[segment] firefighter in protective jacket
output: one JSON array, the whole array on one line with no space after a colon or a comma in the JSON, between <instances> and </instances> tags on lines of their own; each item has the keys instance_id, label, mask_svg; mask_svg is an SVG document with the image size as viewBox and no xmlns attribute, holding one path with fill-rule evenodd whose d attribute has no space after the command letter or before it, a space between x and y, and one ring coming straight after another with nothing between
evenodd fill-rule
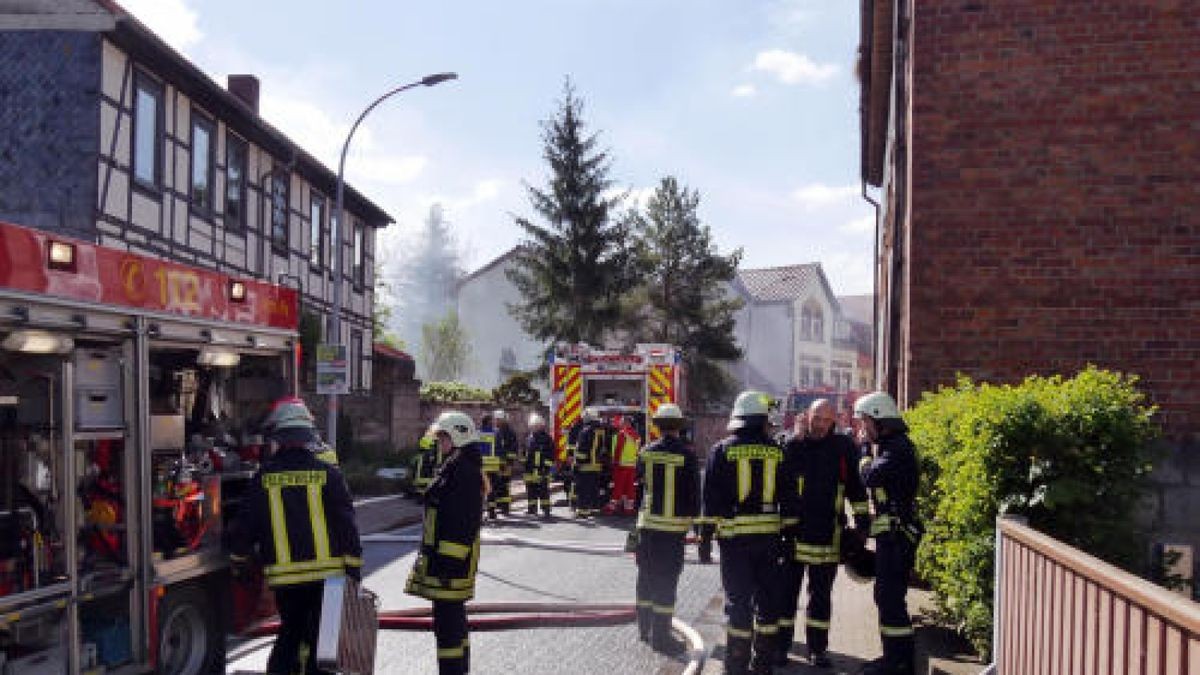
<instances>
[{"instance_id":1,"label":"firefighter in protective jacket","mask_svg":"<svg viewBox=\"0 0 1200 675\"><path fill-rule=\"evenodd\" d=\"M676 404L660 405L651 421L662 433L662 438L644 448L637 457L637 561L638 572L636 589L639 636L659 651L670 654L682 653L685 645L670 634L678 580L683 568L685 537L700 509L700 484L699 463L693 450L679 435L685 421L682 411Z\"/></svg>"},{"instance_id":2,"label":"firefighter in protective jacket","mask_svg":"<svg viewBox=\"0 0 1200 675\"><path fill-rule=\"evenodd\" d=\"M519 442L515 432L510 425L507 412L501 409L497 409L492 413L495 424L495 453L499 460L498 485L492 485L497 494L496 503L501 513L508 514L511 510L512 499L511 492L511 485L513 468L519 453Z\"/></svg>"},{"instance_id":3,"label":"firefighter in protective jacket","mask_svg":"<svg viewBox=\"0 0 1200 675\"><path fill-rule=\"evenodd\" d=\"M549 488L550 474L554 466L555 450L553 439L546 430L545 420L539 415L535 413L530 415L528 422L530 430L526 443L526 447L524 479L526 484L527 504L527 514L534 515L539 507L545 517L549 517L551 513L551 504Z\"/></svg>"},{"instance_id":4,"label":"firefighter in protective jacket","mask_svg":"<svg viewBox=\"0 0 1200 675\"><path fill-rule=\"evenodd\" d=\"M436 429L431 425L419 441L419 452L414 473L413 486L417 494L425 494L444 458L436 441Z\"/></svg>"},{"instance_id":5,"label":"firefighter in protective jacket","mask_svg":"<svg viewBox=\"0 0 1200 675\"><path fill-rule=\"evenodd\" d=\"M254 554L263 565L265 578L274 593L280 616L280 628L267 665L268 674L291 675L302 667L305 673L316 673L316 640L321 608L324 578L342 574L361 579L361 545L355 523L353 505L345 482L338 469L316 458L313 451L319 441L308 409L298 399L279 403L268 418L267 437L276 450L263 464L247 490L245 506L232 527L229 542L235 569L248 562Z\"/></svg>"},{"instance_id":6,"label":"firefighter in protective jacket","mask_svg":"<svg viewBox=\"0 0 1200 675\"><path fill-rule=\"evenodd\" d=\"M841 553L843 537L865 537L869 523L867 496L858 472L859 449L851 438L835 431L836 414L828 400L816 399L804 415L797 417L796 432L784 446L787 480L796 487L795 499L785 508L783 533L784 555L782 570L784 579L777 665L786 665L794 636L794 620L803 579L808 576L808 601L806 611L805 630L810 664L825 668L831 665L827 652L832 605L831 595ZM844 531L847 502L853 514L855 529Z\"/></svg>"},{"instance_id":7,"label":"firefighter in protective jacket","mask_svg":"<svg viewBox=\"0 0 1200 675\"><path fill-rule=\"evenodd\" d=\"M448 456L425 495L425 513L420 550L405 589L407 593L431 600L439 670L442 675L466 673L469 669L469 646L465 602L474 596L475 577L479 554L479 537L484 494L487 488L474 426L469 416L458 411L448 411L441 414L434 424L439 445Z\"/></svg>"},{"instance_id":8,"label":"firefighter in protective jacket","mask_svg":"<svg viewBox=\"0 0 1200 675\"><path fill-rule=\"evenodd\" d=\"M576 512L579 517L588 518L595 516L600 506L601 494L601 473L609 451L609 433L608 428L601 419L599 414L594 408L588 407L583 411L584 423L579 434L574 455L574 486L576 493Z\"/></svg>"},{"instance_id":9,"label":"firefighter in protective jacket","mask_svg":"<svg viewBox=\"0 0 1200 675\"><path fill-rule=\"evenodd\" d=\"M714 446L710 453L704 483L704 515L715 522L719 548L721 576L726 596L727 631L726 672L735 675L747 673L751 667L756 674L771 673L777 645L781 504L788 502L790 486L783 475L783 450L767 435L767 418L771 397L761 392L747 391L740 394L734 403L732 419L728 427L733 434Z\"/></svg>"},{"instance_id":10,"label":"firefighter in protective jacket","mask_svg":"<svg viewBox=\"0 0 1200 675\"><path fill-rule=\"evenodd\" d=\"M477 437L478 449L481 456L481 466L489 487L486 497L486 507L489 520L496 520L500 496L499 491L501 484L501 470L502 460L499 454L496 432L491 414L485 414L480 421Z\"/></svg>"},{"instance_id":11,"label":"firefighter in protective jacket","mask_svg":"<svg viewBox=\"0 0 1200 675\"><path fill-rule=\"evenodd\" d=\"M907 428L892 397L884 392L874 392L858 399L853 410L860 422L862 435L872 453L861 460L861 476L873 502L875 515L870 531L875 540L876 556L876 576L874 597L877 605L884 658L869 665L864 672L876 675L907 675L915 671L913 627L906 606L907 581L914 563L916 550L924 530L917 518L915 498L919 485L919 470L914 447L907 435Z\"/></svg>"}]
</instances>

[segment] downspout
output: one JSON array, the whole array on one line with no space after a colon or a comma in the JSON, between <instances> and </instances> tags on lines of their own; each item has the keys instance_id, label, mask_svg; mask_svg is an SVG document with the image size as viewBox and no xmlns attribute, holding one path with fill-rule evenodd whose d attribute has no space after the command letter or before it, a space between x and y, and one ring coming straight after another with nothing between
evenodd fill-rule
<instances>
[{"instance_id":1,"label":"downspout","mask_svg":"<svg viewBox=\"0 0 1200 675\"><path fill-rule=\"evenodd\" d=\"M879 317L879 308L877 295L879 288L879 267L880 247L879 243L882 235L880 217L880 203L868 195L867 184L865 178L861 180L861 196L865 201L873 206L875 215L875 232L873 246L872 266L873 286L873 300L872 305L873 317L871 335L872 378L877 384L879 373L879 347L876 343L876 337L878 333Z\"/></svg>"},{"instance_id":2,"label":"downspout","mask_svg":"<svg viewBox=\"0 0 1200 675\"><path fill-rule=\"evenodd\" d=\"M892 277L889 289L890 321L892 326L900 326L901 312L901 282L906 262L904 252L905 228L909 226L905 205L908 200L908 154L906 130L908 121L906 104L908 96L905 77L907 67L908 47L907 39L908 23L907 15L908 7L906 0L897 0L895 7L895 39L893 71L892 77L896 87L894 103L896 114L896 141L895 162L896 188L895 192L897 205L892 250L893 254ZM900 330L894 330L889 336L890 359L894 366L889 373L888 391L893 392L899 402L907 398L907 391L903 397L899 389L899 374L902 357L900 350Z\"/></svg>"}]
</instances>

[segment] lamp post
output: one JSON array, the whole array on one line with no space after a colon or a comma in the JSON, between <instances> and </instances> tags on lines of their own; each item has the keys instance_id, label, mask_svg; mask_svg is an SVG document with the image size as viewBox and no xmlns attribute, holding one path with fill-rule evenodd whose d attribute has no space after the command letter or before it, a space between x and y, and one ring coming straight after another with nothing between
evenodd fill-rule
<instances>
[{"instance_id":1,"label":"lamp post","mask_svg":"<svg viewBox=\"0 0 1200 675\"><path fill-rule=\"evenodd\" d=\"M378 97L361 112L348 133L342 148L339 163L336 189L335 218L333 230L333 246L335 251L332 318L327 327L326 344L342 344L341 335L341 323L344 258L342 229L344 213L344 166L349 145L355 132L365 117L383 101L401 92L420 86L432 86L457 78L457 74L448 72L429 75L419 80L395 88ZM327 441L336 448L337 442L338 407L338 397L340 393L335 390L327 395Z\"/></svg>"}]
</instances>

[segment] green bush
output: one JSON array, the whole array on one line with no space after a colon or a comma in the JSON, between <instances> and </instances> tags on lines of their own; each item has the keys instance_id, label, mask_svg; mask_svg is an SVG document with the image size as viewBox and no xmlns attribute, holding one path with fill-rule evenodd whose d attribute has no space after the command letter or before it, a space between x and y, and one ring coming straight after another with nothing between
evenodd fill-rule
<instances>
[{"instance_id":1,"label":"green bush","mask_svg":"<svg viewBox=\"0 0 1200 675\"><path fill-rule=\"evenodd\" d=\"M492 402L492 392L486 389L472 386L459 382L432 382L423 385L420 390L420 397L423 402L440 403L462 402L466 401L477 402Z\"/></svg>"},{"instance_id":2,"label":"green bush","mask_svg":"<svg viewBox=\"0 0 1200 675\"><path fill-rule=\"evenodd\" d=\"M931 584L941 617L957 627L983 655L989 653L992 617L995 521L999 514L1024 515L1032 527L1093 555L1127 568L1137 568L1145 558L1146 546L1134 518L1154 459L1151 443L1157 432L1152 420L1155 410L1135 386L1138 378L1090 367L1071 378L1034 376L1017 386L980 384L962 377L956 385L928 394L904 416L922 460L922 489L918 506L928 531L918 553L917 572Z\"/></svg>"},{"instance_id":3,"label":"green bush","mask_svg":"<svg viewBox=\"0 0 1200 675\"><path fill-rule=\"evenodd\" d=\"M492 391L492 400L501 405L541 405L540 392L532 386L530 377L526 374L514 374Z\"/></svg>"}]
</instances>

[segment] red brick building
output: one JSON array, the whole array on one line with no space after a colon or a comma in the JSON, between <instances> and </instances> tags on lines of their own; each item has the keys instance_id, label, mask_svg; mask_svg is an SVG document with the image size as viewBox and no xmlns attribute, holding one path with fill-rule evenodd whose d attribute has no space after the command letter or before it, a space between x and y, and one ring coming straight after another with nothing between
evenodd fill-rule
<instances>
[{"instance_id":1,"label":"red brick building","mask_svg":"<svg viewBox=\"0 0 1200 675\"><path fill-rule=\"evenodd\" d=\"M1164 468L1159 525L1196 541L1200 520L1200 451L1200 143L1200 3L1193 0L862 0L862 170L865 183L879 187L877 379L907 404L961 372L990 381L1017 381L1032 373L1072 373L1088 363L1138 374L1162 412L1161 421L1176 452Z\"/></svg>"}]
</instances>

